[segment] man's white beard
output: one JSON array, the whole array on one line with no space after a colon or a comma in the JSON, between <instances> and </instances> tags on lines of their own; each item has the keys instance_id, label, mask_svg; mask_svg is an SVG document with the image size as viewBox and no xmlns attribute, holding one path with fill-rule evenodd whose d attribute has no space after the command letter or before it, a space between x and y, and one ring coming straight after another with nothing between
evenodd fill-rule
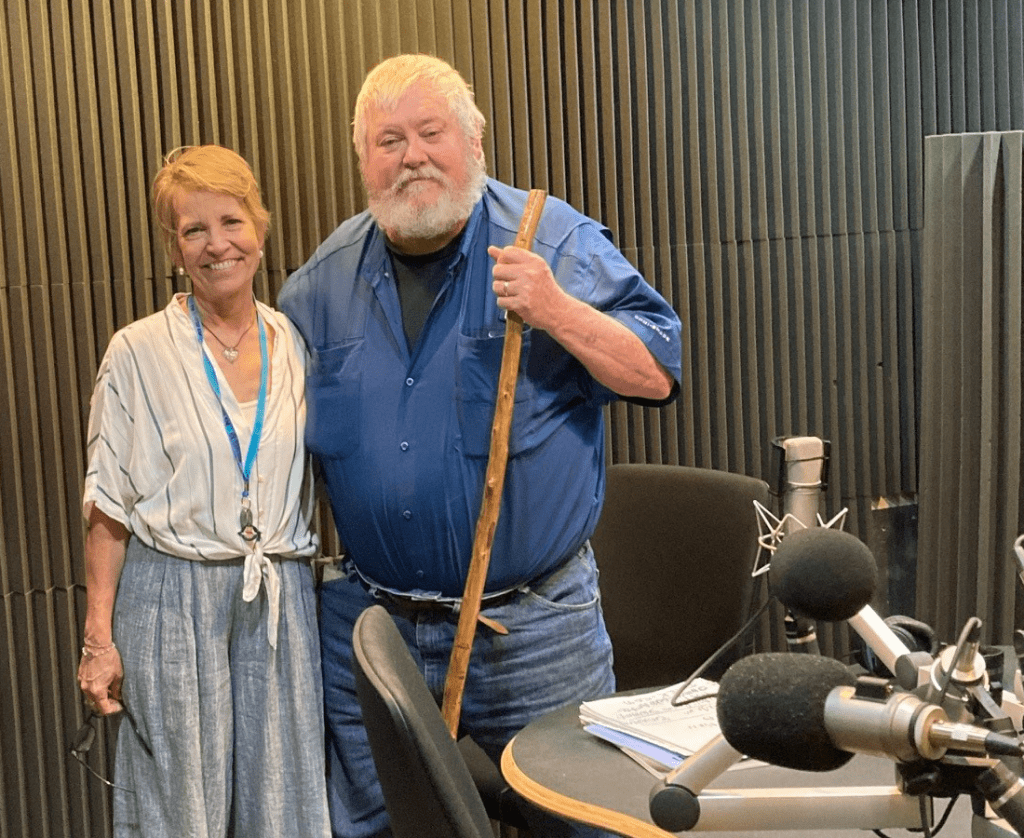
<instances>
[{"instance_id":1,"label":"man's white beard","mask_svg":"<svg viewBox=\"0 0 1024 838\"><path fill-rule=\"evenodd\" d=\"M398 240L418 240L435 238L445 234L467 219L482 195L486 185L487 175L483 162L473 156L469 170L469 180L462 189L458 189L449 177L433 166L428 164L415 170L406 170L397 181L387 189L376 193L368 193L368 207L372 216L390 238ZM426 177L441 183L443 187L440 197L435 201L424 203L418 199L419 184L409 182Z\"/></svg>"}]
</instances>

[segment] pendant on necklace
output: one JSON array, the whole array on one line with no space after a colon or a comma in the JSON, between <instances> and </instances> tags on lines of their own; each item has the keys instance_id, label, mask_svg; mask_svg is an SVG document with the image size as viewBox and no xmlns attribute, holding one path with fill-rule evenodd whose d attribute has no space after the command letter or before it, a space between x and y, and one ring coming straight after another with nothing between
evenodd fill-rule
<instances>
[{"instance_id":1,"label":"pendant on necklace","mask_svg":"<svg viewBox=\"0 0 1024 838\"><path fill-rule=\"evenodd\" d=\"M243 506L240 515L240 530L238 534L247 542L251 543L258 542L261 537L261 532L254 526L252 512L247 506Z\"/></svg>"},{"instance_id":2,"label":"pendant on necklace","mask_svg":"<svg viewBox=\"0 0 1024 838\"><path fill-rule=\"evenodd\" d=\"M237 348L229 347L228 348L224 348L222 353L229 363L234 363L237 359L239 354L239 350Z\"/></svg>"}]
</instances>

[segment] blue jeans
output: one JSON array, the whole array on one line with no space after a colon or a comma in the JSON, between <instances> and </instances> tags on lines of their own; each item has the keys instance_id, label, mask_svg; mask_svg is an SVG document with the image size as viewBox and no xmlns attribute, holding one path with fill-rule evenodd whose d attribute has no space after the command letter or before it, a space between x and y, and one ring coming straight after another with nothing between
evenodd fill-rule
<instances>
[{"instance_id":1,"label":"blue jeans","mask_svg":"<svg viewBox=\"0 0 1024 838\"><path fill-rule=\"evenodd\" d=\"M467 733L496 761L511 738L536 717L566 705L613 692L612 654L600 607L597 570L589 544L552 573L525 586L500 605L482 611L510 630L504 637L478 625L466 681L460 718L460 734ZM378 602L388 608L434 696L440 704L458 615L429 611L407 618L370 594L352 575L325 583L321 590L321 631L327 741L329 802L334 838L363 838L387 830L387 818L355 692L351 640L355 620L365 608ZM593 835L590 829L544 818L540 835Z\"/></svg>"}]
</instances>

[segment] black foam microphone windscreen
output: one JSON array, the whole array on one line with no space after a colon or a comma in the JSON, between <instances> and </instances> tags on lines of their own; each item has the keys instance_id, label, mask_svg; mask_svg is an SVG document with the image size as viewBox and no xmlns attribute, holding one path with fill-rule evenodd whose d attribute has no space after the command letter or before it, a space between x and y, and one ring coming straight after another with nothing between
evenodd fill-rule
<instances>
[{"instance_id":1,"label":"black foam microphone windscreen","mask_svg":"<svg viewBox=\"0 0 1024 838\"><path fill-rule=\"evenodd\" d=\"M867 546L853 535L840 530L816 527L794 531L784 536L775 550L770 563L769 588L779 601L798 615L818 620L837 621L849 619L869 603L875 592L877 574L875 560Z\"/></svg>"},{"instance_id":2,"label":"black foam microphone windscreen","mask_svg":"<svg viewBox=\"0 0 1024 838\"><path fill-rule=\"evenodd\" d=\"M759 653L740 659L725 672L720 682L717 700L717 716L723 736L732 747L751 758L779 766L800 770L824 772L839 768L852 758L852 754L834 747L828 735L824 714L827 696L836 686L856 684L856 678L848 668L833 658L790 653Z\"/></svg>"}]
</instances>

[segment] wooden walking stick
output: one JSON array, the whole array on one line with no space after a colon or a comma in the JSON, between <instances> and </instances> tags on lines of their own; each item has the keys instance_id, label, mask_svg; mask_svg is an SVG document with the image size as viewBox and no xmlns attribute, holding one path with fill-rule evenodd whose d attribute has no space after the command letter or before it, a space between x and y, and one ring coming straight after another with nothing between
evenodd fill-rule
<instances>
[{"instance_id":1,"label":"wooden walking stick","mask_svg":"<svg viewBox=\"0 0 1024 838\"><path fill-rule=\"evenodd\" d=\"M512 311L508 311L496 401L481 509L477 522L471 557L443 694L442 714L453 738L457 736L462 699L477 621L480 617L481 604L495 531L499 514L508 455L509 436L522 341L523 320ZM531 247L546 197L546 191L535 189L530 191L514 244L524 250Z\"/></svg>"}]
</instances>

